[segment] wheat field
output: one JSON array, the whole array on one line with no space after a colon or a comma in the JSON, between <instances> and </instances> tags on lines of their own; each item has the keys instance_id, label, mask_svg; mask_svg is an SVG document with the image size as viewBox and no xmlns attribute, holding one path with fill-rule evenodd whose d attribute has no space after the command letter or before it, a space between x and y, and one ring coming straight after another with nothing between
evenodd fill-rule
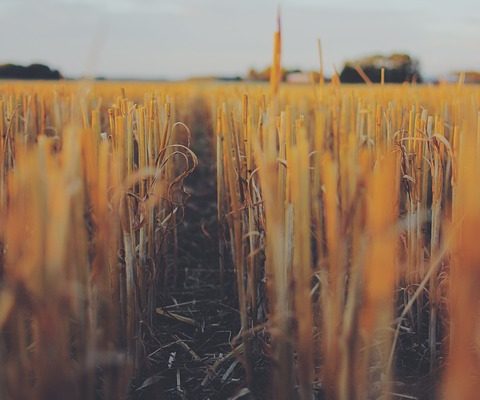
<instances>
[{"instance_id":1,"label":"wheat field","mask_svg":"<svg viewBox=\"0 0 480 400\"><path fill-rule=\"evenodd\" d=\"M124 398L235 399L476 399L480 388L479 353L480 248L475 237L480 225L480 89L465 84L415 85L343 85L338 81L307 85L280 85L274 71L271 86L259 84L85 82L33 83L5 82L0 87L0 399L120 399Z\"/></svg>"}]
</instances>

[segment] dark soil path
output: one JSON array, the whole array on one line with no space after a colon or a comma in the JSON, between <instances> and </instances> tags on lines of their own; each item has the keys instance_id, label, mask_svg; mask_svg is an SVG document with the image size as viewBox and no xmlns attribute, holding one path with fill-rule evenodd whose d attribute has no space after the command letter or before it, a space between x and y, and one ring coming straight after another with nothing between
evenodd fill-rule
<instances>
[{"instance_id":1,"label":"dark soil path","mask_svg":"<svg viewBox=\"0 0 480 400\"><path fill-rule=\"evenodd\" d=\"M197 169L186 181L186 190L192 195L186 204L183 221L178 227L178 240L176 262L176 273L171 267L169 283L160 290L162 294L158 301L159 314L155 316L150 340L147 341L145 368L137 379L133 398L138 399L227 399L233 397L244 387L243 370L241 365L232 353L232 342L239 331L239 318L233 285L234 281L231 271L226 271L226 285L222 287L219 270L219 257L216 210L216 187L214 147L211 141L213 137L210 126L209 110L201 99L196 99L191 106L192 114L187 122L192 132L192 149L200 160Z\"/></svg>"}]
</instances>

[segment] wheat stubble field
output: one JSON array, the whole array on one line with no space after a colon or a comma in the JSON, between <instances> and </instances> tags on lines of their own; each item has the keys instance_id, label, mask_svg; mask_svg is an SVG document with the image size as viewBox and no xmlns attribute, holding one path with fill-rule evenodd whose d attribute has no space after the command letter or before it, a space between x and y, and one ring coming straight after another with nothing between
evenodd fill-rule
<instances>
[{"instance_id":1,"label":"wheat stubble field","mask_svg":"<svg viewBox=\"0 0 480 400\"><path fill-rule=\"evenodd\" d=\"M342 85L335 79L330 84L269 86L260 84L179 83L175 84L64 82L1 83L0 96L0 398L5 399L431 399L476 399L480 388L479 353L480 248L477 235L480 224L480 160L479 87L464 85Z\"/></svg>"}]
</instances>

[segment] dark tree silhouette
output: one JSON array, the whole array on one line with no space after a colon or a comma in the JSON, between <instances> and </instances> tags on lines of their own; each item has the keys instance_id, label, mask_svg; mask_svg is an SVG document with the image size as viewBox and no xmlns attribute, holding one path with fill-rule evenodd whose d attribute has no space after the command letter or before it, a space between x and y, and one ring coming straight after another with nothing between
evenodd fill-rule
<instances>
[{"instance_id":1,"label":"dark tree silhouette","mask_svg":"<svg viewBox=\"0 0 480 400\"><path fill-rule=\"evenodd\" d=\"M346 62L340 76L341 82L348 83L364 83L364 80L357 70L359 66L372 82L377 83L381 81L381 71L383 67L385 71L385 83L399 83L416 81L421 83L422 79L419 70L419 62L406 54L393 54L389 56L381 55L376 55L370 56L356 60Z\"/></svg>"},{"instance_id":2,"label":"dark tree silhouette","mask_svg":"<svg viewBox=\"0 0 480 400\"><path fill-rule=\"evenodd\" d=\"M35 80L55 80L62 79L62 76L58 70L52 70L47 66L40 64L34 64L27 66L23 66L11 64L7 64L3 65L0 65L0 79L12 79Z\"/></svg>"}]
</instances>

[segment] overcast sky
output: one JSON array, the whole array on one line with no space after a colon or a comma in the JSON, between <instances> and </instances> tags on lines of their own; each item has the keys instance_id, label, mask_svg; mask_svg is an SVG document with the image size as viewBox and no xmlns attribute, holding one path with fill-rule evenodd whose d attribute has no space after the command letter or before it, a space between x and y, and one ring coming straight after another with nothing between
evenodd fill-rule
<instances>
[{"instance_id":1,"label":"overcast sky","mask_svg":"<svg viewBox=\"0 0 480 400\"><path fill-rule=\"evenodd\" d=\"M112 77L166 78L180 78L196 75L215 74L220 75L245 74L249 67L263 68L270 63L277 0L0 0L0 64L8 62L21 63L42 62L59 69L65 76L100 75ZM340 70L345 60L371 53L407 52L420 59L423 73L428 76L441 75L457 69L480 69L480 0L284 0L281 1L284 45L283 50L283 65L292 68L318 68L316 41L318 37L322 38L326 71L330 73L334 65Z\"/></svg>"}]
</instances>

